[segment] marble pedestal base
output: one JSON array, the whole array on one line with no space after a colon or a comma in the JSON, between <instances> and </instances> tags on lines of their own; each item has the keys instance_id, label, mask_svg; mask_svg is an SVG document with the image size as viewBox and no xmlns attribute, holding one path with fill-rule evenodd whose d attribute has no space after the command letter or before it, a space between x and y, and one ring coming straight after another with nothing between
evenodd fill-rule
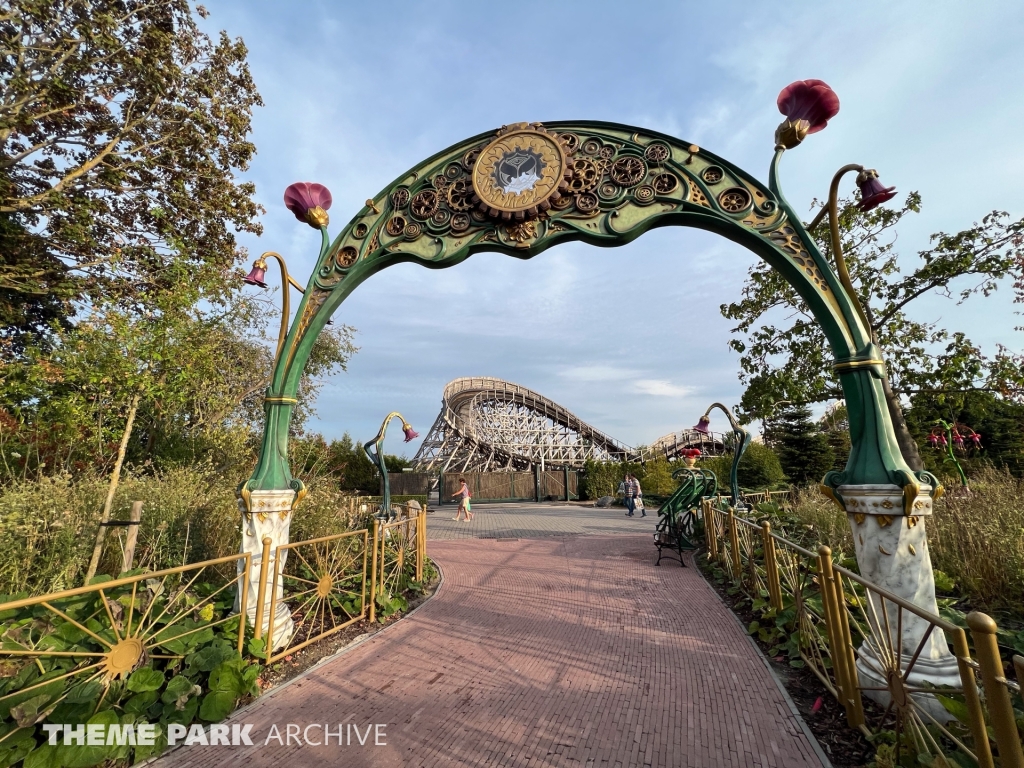
<instances>
[{"instance_id":1,"label":"marble pedestal base","mask_svg":"<svg viewBox=\"0 0 1024 768\"><path fill-rule=\"evenodd\" d=\"M280 575L287 561L287 552L283 553L280 563L275 562L276 547L288 543L291 518L291 510L295 492L289 489L274 491L252 491L250 498L252 513L247 515L243 502L239 499L239 507L242 514L242 540L240 552L251 554L251 568L249 574L243 574L244 567L239 563L239 579L248 578L247 614L250 625L255 626L263 551L263 539L269 537L271 541L270 550L271 561L268 568L262 622L262 633L265 638L270 624L271 594L275 568ZM272 637L267 640L272 651L283 648L294 633L294 625L289 607L283 600L283 585L279 575ZM235 611L239 610L238 597L236 597Z\"/></svg>"},{"instance_id":2,"label":"marble pedestal base","mask_svg":"<svg viewBox=\"0 0 1024 768\"><path fill-rule=\"evenodd\" d=\"M933 513L929 486L923 486L908 515L904 514L902 489L894 485L843 485L838 490L843 498L853 536L860 575L869 582L930 614L938 615L933 576L924 521ZM911 687L960 686L959 670L944 633L925 619L891 601L872 594L873 611L867 610L872 632L889 634L870 646L865 642L859 650L857 668L862 687L889 687L893 663L882 663L886 650L875 654L873 647L898 650L906 685ZM951 720L950 716L937 700L927 694L913 694L915 702L941 722ZM888 691L865 691L865 695L887 707L893 695ZM920 650L911 670L906 669L920 646Z\"/></svg>"}]
</instances>

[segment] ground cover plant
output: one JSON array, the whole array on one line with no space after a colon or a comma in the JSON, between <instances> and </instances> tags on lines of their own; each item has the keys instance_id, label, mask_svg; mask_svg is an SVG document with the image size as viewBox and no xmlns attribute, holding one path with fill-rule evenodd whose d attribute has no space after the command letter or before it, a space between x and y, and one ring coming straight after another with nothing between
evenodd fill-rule
<instances>
[{"instance_id":1,"label":"ground cover plant","mask_svg":"<svg viewBox=\"0 0 1024 768\"><path fill-rule=\"evenodd\" d=\"M997 639L1007 670L1014 654L1024 654L1024 504L1024 482L1004 470L984 467L972 473L970 493L954 486L935 506L935 513L926 520L940 613L946 620L965 628L967 612L982 609L994 617L1000 629ZM718 562L700 556L701 568L741 619L798 699L814 688L815 679L804 661L812 655L812 644L826 641L824 625L812 626L799 618L800 611L821 615L820 599L813 589L803 596L800 608L792 596L784 593L782 611L771 608L766 591L743 581L736 583ZM836 563L856 572L852 534L846 514L812 486L795 490L792 504L757 503L750 514L758 520L769 520L775 533L813 552L821 543L830 546ZM869 718L877 732L868 745L856 735L836 737L834 727L843 717L820 717L823 698L818 696L810 707L800 707L823 744L850 751L848 756L829 754L843 765L868 765L886 768L919 764L916 747L906 730L899 735L883 723L883 713L867 703ZM956 719L950 729L966 737L969 733L966 709L956 696L938 697ZM1024 741L1024 711L1014 702L1019 730ZM855 621L850 624L854 647L864 640ZM945 743L951 765L961 764L951 743ZM764 556L754 538L753 558ZM806 566L812 579L817 566L810 560ZM814 727L830 719L836 723L822 729ZM831 662L825 656L820 661L827 670ZM846 763L852 754L860 756ZM846 584L856 592L857 585ZM852 600L866 599L862 594Z\"/></svg>"}]
</instances>

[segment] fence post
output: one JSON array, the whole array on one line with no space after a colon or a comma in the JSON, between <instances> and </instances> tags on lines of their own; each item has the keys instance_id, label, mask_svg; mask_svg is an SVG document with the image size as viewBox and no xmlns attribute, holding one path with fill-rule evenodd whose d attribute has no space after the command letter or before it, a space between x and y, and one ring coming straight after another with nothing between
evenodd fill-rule
<instances>
[{"instance_id":1,"label":"fence post","mask_svg":"<svg viewBox=\"0 0 1024 768\"><path fill-rule=\"evenodd\" d=\"M565 493L565 500L566 502L570 501L569 474L569 470L566 466L564 469Z\"/></svg>"},{"instance_id":2,"label":"fence post","mask_svg":"<svg viewBox=\"0 0 1024 768\"><path fill-rule=\"evenodd\" d=\"M834 581L835 598L834 605L836 610L835 619L841 646L838 650L842 656L847 687L846 698L850 707L846 707L848 723L852 728L859 728L865 724L862 696L859 686L855 652L853 646L842 576L833 570L830 559L829 567Z\"/></svg>"},{"instance_id":3,"label":"fence post","mask_svg":"<svg viewBox=\"0 0 1024 768\"><path fill-rule=\"evenodd\" d=\"M988 734L983 712L966 633L958 627L948 633L951 640L958 665L973 743L973 748L980 768L993 768L994 763Z\"/></svg>"},{"instance_id":4,"label":"fence post","mask_svg":"<svg viewBox=\"0 0 1024 768\"><path fill-rule=\"evenodd\" d=\"M768 587L770 604L775 610L777 614L782 612L782 603L781 586L777 569L776 554L769 521L762 521L762 536L766 575L768 582Z\"/></svg>"},{"instance_id":5,"label":"fence post","mask_svg":"<svg viewBox=\"0 0 1024 768\"><path fill-rule=\"evenodd\" d=\"M738 533L735 518L735 511L733 507L729 507L728 514L728 520L731 551L732 568L734 581L742 579L742 566L739 549Z\"/></svg>"},{"instance_id":6,"label":"fence post","mask_svg":"<svg viewBox=\"0 0 1024 768\"><path fill-rule=\"evenodd\" d=\"M711 500L702 500L706 543L710 560L718 560L717 532L715 514Z\"/></svg>"},{"instance_id":7,"label":"fence post","mask_svg":"<svg viewBox=\"0 0 1024 768\"><path fill-rule=\"evenodd\" d=\"M850 629L843 630L843 623L848 621L845 610L845 604L841 606L838 601L836 578L832 563L831 550L828 546L822 545L818 547L818 579L827 631L829 648L836 677L837 693L847 715L848 724L855 729L864 723L862 706L856 682L855 660L852 653L852 644L845 641Z\"/></svg>"},{"instance_id":8,"label":"fence post","mask_svg":"<svg viewBox=\"0 0 1024 768\"><path fill-rule=\"evenodd\" d=\"M1022 703L1024 703L1024 657L1016 654L1013 658L1013 663L1019 688L1019 692Z\"/></svg>"},{"instance_id":9,"label":"fence post","mask_svg":"<svg viewBox=\"0 0 1024 768\"><path fill-rule=\"evenodd\" d=\"M539 503L540 499L540 474L539 465L533 465L534 475L535 502Z\"/></svg>"},{"instance_id":10,"label":"fence post","mask_svg":"<svg viewBox=\"0 0 1024 768\"><path fill-rule=\"evenodd\" d=\"M371 586L370 593L369 622L372 624L375 620L376 579L377 573L377 560L378 538L379 520L374 519L373 526L373 539L371 563Z\"/></svg>"},{"instance_id":11,"label":"fence post","mask_svg":"<svg viewBox=\"0 0 1024 768\"><path fill-rule=\"evenodd\" d=\"M129 524L126 536L125 547L123 557L123 566L122 573L129 572L132 568L140 525L143 505L143 501L134 501L131 508L129 518Z\"/></svg>"},{"instance_id":12,"label":"fence post","mask_svg":"<svg viewBox=\"0 0 1024 768\"><path fill-rule=\"evenodd\" d=\"M424 568L426 544L426 517L425 510L421 510L418 517L417 528L417 562L416 564L417 574L416 578L417 582L422 582L424 573Z\"/></svg>"},{"instance_id":13,"label":"fence post","mask_svg":"<svg viewBox=\"0 0 1024 768\"><path fill-rule=\"evenodd\" d=\"M976 611L968 614L967 621L975 646L992 727L999 753L1001 768L1024 768L1024 754L1017 730L1012 706L996 639L998 629L995 621L985 614Z\"/></svg>"},{"instance_id":14,"label":"fence post","mask_svg":"<svg viewBox=\"0 0 1024 768\"><path fill-rule=\"evenodd\" d=\"M443 470L438 476L438 505L439 507L443 506L444 502L443 498L444 490L444 475Z\"/></svg>"},{"instance_id":15,"label":"fence post","mask_svg":"<svg viewBox=\"0 0 1024 768\"><path fill-rule=\"evenodd\" d=\"M260 567L260 575L255 618L254 637L259 640L263 635L263 629L262 625L264 616L268 572L270 556L270 552L272 541L271 537L265 536L262 541L263 546Z\"/></svg>"},{"instance_id":16,"label":"fence post","mask_svg":"<svg viewBox=\"0 0 1024 768\"><path fill-rule=\"evenodd\" d=\"M244 643L244 638L248 615L247 611L249 580L249 575L251 568L251 553L245 553L244 578L241 579L239 590L239 611L238 615L239 619L237 650L240 655L243 655Z\"/></svg>"}]
</instances>

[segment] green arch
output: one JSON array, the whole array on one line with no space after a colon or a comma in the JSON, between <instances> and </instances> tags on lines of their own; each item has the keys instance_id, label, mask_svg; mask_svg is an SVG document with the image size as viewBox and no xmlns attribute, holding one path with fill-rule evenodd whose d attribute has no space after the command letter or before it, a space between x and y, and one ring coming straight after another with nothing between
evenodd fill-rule
<instances>
[{"instance_id":1,"label":"green arch","mask_svg":"<svg viewBox=\"0 0 1024 768\"><path fill-rule=\"evenodd\" d=\"M850 297L781 193L777 172L784 149L777 146L767 186L729 162L705 150L654 131L605 122L570 121L544 124L522 124L474 136L430 157L388 185L362 208L332 241L323 225L321 253L275 367L265 406L266 427L257 468L241 490L303 489L289 473L286 436L301 374L317 335L337 308L366 278L394 264L411 261L436 270L457 265L477 252L495 251L526 260L559 243L579 240L599 247L624 245L657 226L691 226L715 232L747 248L779 271L804 299L822 327L832 349L849 410L852 450L846 470L827 479L833 489L843 483L896 483L916 497L918 480L900 454L881 388L882 363ZM506 130L529 128L558 136L575 171L567 191L550 209L530 218L489 216L471 197L470 172L475 154Z\"/></svg>"}]
</instances>

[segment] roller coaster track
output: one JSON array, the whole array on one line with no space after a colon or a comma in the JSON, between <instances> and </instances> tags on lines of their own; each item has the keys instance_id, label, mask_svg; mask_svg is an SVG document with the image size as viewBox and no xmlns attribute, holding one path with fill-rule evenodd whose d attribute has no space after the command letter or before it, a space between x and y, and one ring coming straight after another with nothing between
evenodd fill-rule
<instances>
[{"instance_id":1,"label":"roller coaster track","mask_svg":"<svg viewBox=\"0 0 1024 768\"><path fill-rule=\"evenodd\" d=\"M466 377L454 380L445 387L441 410L413 461L415 470L453 472L528 470L538 465L541 469L581 469L587 460L624 461L642 461L655 455L664 455L673 460L683 447L704 445L708 454L722 452L722 435L704 435L694 432L692 442L680 441L678 435L689 436L690 430L666 436L656 453L631 448L588 424L564 407L527 388L511 382L489 377Z\"/></svg>"},{"instance_id":2,"label":"roller coaster track","mask_svg":"<svg viewBox=\"0 0 1024 768\"><path fill-rule=\"evenodd\" d=\"M466 377L454 380L445 387L441 410L413 461L414 468L421 471L502 471L525 470L534 467L580 469L588 459L621 461L641 459L637 452L591 426L562 406L531 390L514 383L490 377Z\"/></svg>"}]
</instances>

